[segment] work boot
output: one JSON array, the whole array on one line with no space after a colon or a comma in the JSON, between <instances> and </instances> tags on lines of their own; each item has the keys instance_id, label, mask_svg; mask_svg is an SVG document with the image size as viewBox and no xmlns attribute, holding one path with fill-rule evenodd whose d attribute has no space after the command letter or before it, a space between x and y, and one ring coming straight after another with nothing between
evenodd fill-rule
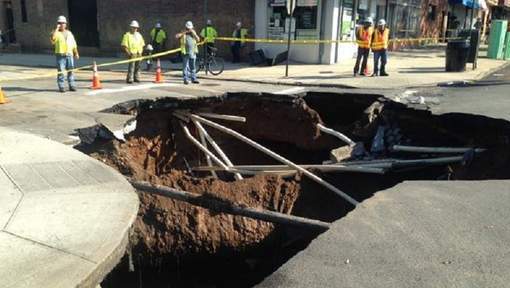
<instances>
[{"instance_id":1,"label":"work boot","mask_svg":"<svg viewBox=\"0 0 510 288\"><path fill-rule=\"evenodd\" d=\"M131 84L134 82L132 80L128 79L126 81L127 84Z\"/></svg>"},{"instance_id":2,"label":"work boot","mask_svg":"<svg viewBox=\"0 0 510 288\"><path fill-rule=\"evenodd\" d=\"M197 80L192 80L192 83L197 84L201 83Z\"/></svg>"},{"instance_id":3,"label":"work boot","mask_svg":"<svg viewBox=\"0 0 510 288\"><path fill-rule=\"evenodd\" d=\"M381 67L381 71L380 76L388 76L390 75L385 72L385 67L383 67L385 66Z\"/></svg>"},{"instance_id":4,"label":"work boot","mask_svg":"<svg viewBox=\"0 0 510 288\"><path fill-rule=\"evenodd\" d=\"M64 93L65 91L66 90L62 87L59 87L59 91L60 93Z\"/></svg>"},{"instance_id":5,"label":"work boot","mask_svg":"<svg viewBox=\"0 0 510 288\"><path fill-rule=\"evenodd\" d=\"M188 80L184 80L184 84L187 85L189 84L189 81Z\"/></svg>"},{"instance_id":6,"label":"work boot","mask_svg":"<svg viewBox=\"0 0 510 288\"><path fill-rule=\"evenodd\" d=\"M70 91L75 92L77 91L76 87L72 86L69 88Z\"/></svg>"},{"instance_id":7,"label":"work boot","mask_svg":"<svg viewBox=\"0 0 510 288\"><path fill-rule=\"evenodd\" d=\"M140 83L140 80L138 79L134 79L135 84L136 83Z\"/></svg>"}]
</instances>

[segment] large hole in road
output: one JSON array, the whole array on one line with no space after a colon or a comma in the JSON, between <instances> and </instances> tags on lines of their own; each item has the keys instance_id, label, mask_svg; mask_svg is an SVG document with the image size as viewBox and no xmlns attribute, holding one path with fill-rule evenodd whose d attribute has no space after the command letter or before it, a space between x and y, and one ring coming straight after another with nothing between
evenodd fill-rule
<instances>
[{"instance_id":1,"label":"large hole in road","mask_svg":"<svg viewBox=\"0 0 510 288\"><path fill-rule=\"evenodd\" d=\"M220 120L213 120L237 131L296 163L303 164L321 164L330 159L330 151L346 144L340 140L319 130L316 124L321 124L344 134L357 142L363 142L367 154L357 156L372 163L386 159L426 159L457 156L451 154L398 152L388 148L394 145L441 147L474 147L488 149L480 154L471 149L461 154L462 161L431 165L398 165L382 174L310 170L360 202L378 192L405 180L460 180L509 179L509 148L510 124L506 121L465 114L432 115L429 111L416 110L388 100L379 95L341 94L310 92L303 96L238 93L229 93L220 97L182 100L168 98L137 103L137 128L127 136L125 142L114 140L97 140L90 145L81 145L79 149L112 166L129 178L172 187L238 205L274 211L333 223L355 208L336 194L301 174L259 174L236 181L231 173L217 171L218 179L213 178L208 171L196 171L195 167L208 166L204 155L184 134L179 119L172 115L176 111L206 112L247 117L245 123ZM140 192L141 207L130 237L130 246L124 260L103 280L102 287L251 287L261 281L298 252L306 247L320 232L236 216L211 210L161 196ZM206 127L211 136L235 165L270 165L281 164L265 154L222 132ZM198 133L192 123L187 123L191 133L198 138Z\"/></svg>"}]
</instances>

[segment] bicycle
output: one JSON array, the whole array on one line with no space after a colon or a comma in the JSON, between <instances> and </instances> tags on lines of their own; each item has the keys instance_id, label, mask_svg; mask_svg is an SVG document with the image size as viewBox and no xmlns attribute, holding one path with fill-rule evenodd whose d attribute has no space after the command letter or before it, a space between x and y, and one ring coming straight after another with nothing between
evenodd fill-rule
<instances>
[{"instance_id":1,"label":"bicycle","mask_svg":"<svg viewBox=\"0 0 510 288\"><path fill-rule=\"evenodd\" d=\"M209 52L207 56L207 69L211 74L216 76L221 74L224 70L224 59L215 55L218 49L214 47L208 47ZM205 63L204 58L203 56L199 56L197 60L197 73L205 68Z\"/></svg>"}]
</instances>

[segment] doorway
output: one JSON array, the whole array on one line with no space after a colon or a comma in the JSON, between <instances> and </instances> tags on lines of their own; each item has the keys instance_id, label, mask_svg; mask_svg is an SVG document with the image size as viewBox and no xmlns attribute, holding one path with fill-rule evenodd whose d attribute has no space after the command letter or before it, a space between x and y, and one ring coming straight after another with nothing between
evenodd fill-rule
<instances>
[{"instance_id":1,"label":"doorway","mask_svg":"<svg viewBox=\"0 0 510 288\"><path fill-rule=\"evenodd\" d=\"M1 40L5 40L6 44L10 43L14 43L16 42L16 38L14 26L14 15L12 7L12 2L10 1L4 1L5 15L4 13L5 17L6 31L3 31L4 39Z\"/></svg>"},{"instance_id":2,"label":"doorway","mask_svg":"<svg viewBox=\"0 0 510 288\"><path fill-rule=\"evenodd\" d=\"M97 0L68 0L70 28L74 35L79 46L94 47L99 47L99 36L97 18Z\"/></svg>"}]
</instances>

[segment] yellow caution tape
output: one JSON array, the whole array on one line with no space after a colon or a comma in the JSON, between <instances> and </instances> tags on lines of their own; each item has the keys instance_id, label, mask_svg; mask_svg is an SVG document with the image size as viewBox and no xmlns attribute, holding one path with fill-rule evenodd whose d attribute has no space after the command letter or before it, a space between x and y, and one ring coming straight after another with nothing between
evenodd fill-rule
<instances>
[{"instance_id":1,"label":"yellow caution tape","mask_svg":"<svg viewBox=\"0 0 510 288\"><path fill-rule=\"evenodd\" d=\"M0 82L4 81L8 81L27 80L32 79L52 77L70 72L75 72L90 69L95 65L87 65L72 69L60 71L55 71L50 73L40 74L30 76L6 78L0 78ZM97 67L104 67L141 61L154 58L158 58L164 56L176 53L182 50L178 48L176 49L168 50L166 51L150 55L129 59L112 62L97 64ZM203 45L205 42L201 42L196 45Z\"/></svg>"},{"instance_id":2,"label":"yellow caution tape","mask_svg":"<svg viewBox=\"0 0 510 288\"><path fill-rule=\"evenodd\" d=\"M264 39L244 38L222 37L218 37L214 39L221 41L240 42L258 43L281 44L287 44L289 40L277 39ZM302 39L304 40L291 40L291 44L300 44L304 45L319 44L325 44L348 43L356 43L356 40L326 40L312 39L308 40ZM442 40L446 40L461 39L457 37L443 38L435 38L412 38L390 39L389 42L394 42L398 43L403 42L417 42L435 40L435 41Z\"/></svg>"}]
</instances>

